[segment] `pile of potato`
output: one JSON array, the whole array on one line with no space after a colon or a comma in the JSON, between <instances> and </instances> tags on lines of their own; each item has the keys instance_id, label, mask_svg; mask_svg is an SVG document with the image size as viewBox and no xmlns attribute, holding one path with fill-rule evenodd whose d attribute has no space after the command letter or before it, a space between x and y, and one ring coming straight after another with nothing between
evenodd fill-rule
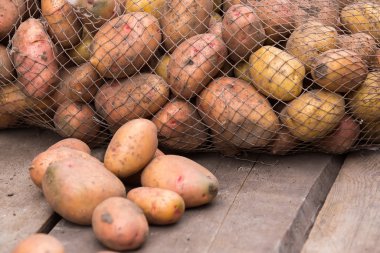
<instances>
[{"instance_id":1,"label":"pile of potato","mask_svg":"<svg viewBox=\"0 0 380 253\"><path fill-rule=\"evenodd\" d=\"M92 225L95 237L108 248L119 251L136 249L142 245L149 235L149 225L166 225L178 222L183 215L186 209L208 204L217 196L219 185L217 178L206 168L187 158L176 155L166 155L158 149L157 127L148 119L135 119L126 123L117 130L107 148L103 159L99 160L91 155L91 150L88 145L79 139L71 138L63 139L35 157L32 162L29 170L31 178L35 185L41 189L46 200L54 210L65 219L76 224L85 225ZM25 248L30 252L63 252L63 248L55 239L45 235L34 235L21 242L12 253L22 253ZM34 242L32 249L27 246Z\"/></svg>"},{"instance_id":2,"label":"pile of potato","mask_svg":"<svg viewBox=\"0 0 380 253\"><path fill-rule=\"evenodd\" d=\"M160 147L172 150L190 151L211 149L233 154L241 150L256 150L280 154L301 150L319 150L332 153L341 153L354 149L378 146L380 142L380 2L376 0L185 0L48 0L12 1L0 0L0 128L6 128L23 124L31 124L53 129L64 137L77 138L93 146L105 143L124 124L138 118L150 119L157 128Z\"/></svg>"}]
</instances>

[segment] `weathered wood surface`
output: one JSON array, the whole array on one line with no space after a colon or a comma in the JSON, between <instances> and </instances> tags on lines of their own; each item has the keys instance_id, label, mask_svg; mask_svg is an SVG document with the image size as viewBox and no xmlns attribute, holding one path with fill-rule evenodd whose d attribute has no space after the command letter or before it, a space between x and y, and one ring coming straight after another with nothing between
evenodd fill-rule
<instances>
[{"instance_id":1,"label":"weathered wood surface","mask_svg":"<svg viewBox=\"0 0 380 253\"><path fill-rule=\"evenodd\" d=\"M187 210L182 220L176 225L164 227L152 226L148 240L137 252L242 252L295 252L301 249L307 233L312 225L317 212L326 196L340 168L342 158L320 154L303 154L285 157L263 156L258 157L251 155L245 160L226 158L216 154L198 154L192 158L213 171L220 181L220 193L214 203L204 207ZM74 252L91 253L104 249L94 236L90 227L77 226L63 220L56 225L50 233L63 242L68 253Z\"/></svg>"},{"instance_id":2,"label":"weathered wood surface","mask_svg":"<svg viewBox=\"0 0 380 253\"><path fill-rule=\"evenodd\" d=\"M32 182L29 177L29 166L33 157L61 138L49 131L34 129L14 129L12 130L0 130L0 170L1 168L0 178L0 253L9 253L16 243L16 242L46 226L53 213L49 206L45 201L41 192Z\"/></svg>"},{"instance_id":3,"label":"weathered wood surface","mask_svg":"<svg viewBox=\"0 0 380 253\"><path fill-rule=\"evenodd\" d=\"M324 205L319 214L314 226L306 243L303 248L302 253L309 253L325 252L334 253L360 253L365 252L376 253L380 253L380 151L364 151L351 154L347 157L337 178L328 196Z\"/></svg>"}]
</instances>

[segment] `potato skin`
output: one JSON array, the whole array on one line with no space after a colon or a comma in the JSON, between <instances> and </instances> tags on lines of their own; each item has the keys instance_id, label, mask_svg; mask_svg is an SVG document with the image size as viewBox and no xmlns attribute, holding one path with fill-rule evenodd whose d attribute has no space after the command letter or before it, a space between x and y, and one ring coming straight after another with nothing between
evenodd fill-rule
<instances>
[{"instance_id":1,"label":"potato skin","mask_svg":"<svg viewBox=\"0 0 380 253\"><path fill-rule=\"evenodd\" d=\"M111 249L120 251L136 249L142 245L148 236L149 230L148 222L147 221L142 210L138 206L128 199L119 197L112 197L105 200L95 208L92 218L92 226L95 236L100 242Z\"/></svg>"},{"instance_id":2,"label":"potato skin","mask_svg":"<svg viewBox=\"0 0 380 253\"><path fill-rule=\"evenodd\" d=\"M57 133L64 137L71 137L79 139L83 141L87 141L94 137L98 134L100 130L100 126L98 122L94 120L95 114L94 110L88 105L83 103L68 101L59 106L54 116L54 124L56 128Z\"/></svg>"},{"instance_id":3,"label":"potato skin","mask_svg":"<svg viewBox=\"0 0 380 253\"><path fill-rule=\"evenodd\" d=\"M111 78L121 78L138 72L141 68L154 53L158 47L161 41L161 34L158 20L150 14L142 12L133 12L115 18L103 25L95 35L91 46L92 52L90 60L91 64L96 68L100 76Z\"/></svg>"},{"instance_id":4,"label":"potato skin","mask_svg":"<svg viewBox=\"0 0 380 253\"><path fill-rule=\"evenodd\" d=\"M296 28L310 21L314 21L322 23L325 25L336 27L339 25L339 3L341 0L338 1L334 0L292 0L292 4L294 5L296 9L294 13Z\"/></svg>"},{"instance_id":5,"label":"potato skin","mask_svg":"<svg viewBox=\"0 0 380 253\"><path fill-rule=\"evenodd\" d=\"M157 128L151 121L144 119L134 119L125 124L117 130L107 148L104 159L104 166L118 177L124 178L134 174L141 170L150 162L154 155L158 146L157 133Z\"/></svg>"},{"instance_id":6,"label":"potato skin","mask_svg":"<svg viewBox=\"0 0 380 253\"><path fill-rule=\"evenodd\" d=\"M234 75L235 77L243 80L249 83L253 82L250 76L250 66L249 62L243 61L239 63L238 63L234 69Z\"/></svg>"},{"instance_id":7,"label":"potato skin","mask_svg":"<svg viewBox=\"0 0 380 253\"><path fill-rule=\"evenodd\" d=\"M286 127L282 127L278 132L273 143L270 144L270 148L269 149L270 153L274 154L275 155L284 155L291 151L292 149L296 147L299 142L297 138L292 135Z\"/></svg>"},{"instance_id":8,"label":"potato skin","mask_svg":"<svg viewBox=\"0 0 380 253\"><path fill-rule=\"evenodd\" d=\"M321 86L331 91L346 93L353 90L365 80L368 72L368 67L359 55L353 51L345 49L333 49L327 51L315 58L311 73L314 80Z\"/></svg>"},{"instance_id":9,"label":"potato skin","mask_svg":"<svg viewBox=\"0 0 380 253\"><path fill-rule=\"evenodd\" d=\"M247 59L252 51L257 50L260 46L265 41L266 37L264 29L258 16L255 11L252 7L240 4L238 4L230 7L224 15L223 20L223 29L222 36L230 52L231 59L236 62L238 62L243 59Z\"/></svg>"},{"instance_id":10,"label":"potato skin","mask_svg":"<svg viewBox=\"0 0 380 253\"><path fill-rule=\"evenodd\" d=\"M162 29L165 49L171 53L184 41L198 34L204 33L207 31L211 13L213 8L213 2L209 0L166 0L160 22Z\"/></svg>"},{"instance_id":11,"label":"potato skin","mask_svg":"<svg viewBox=\"0 0 380 253\"><path fill-rule=\"evenodd\" d=\"M42 14L49 26L49 31L53 38L60 43L63 48L71 48L80 42L80 35L82 30L82 26L79 19L77 14L75 13L74 8L67 0L41 0L41 8Z\"/></svg>"},{"instance_id":12,"label":"potato skin","mask_svg":"<svg viewBox=\"0 0 380 253\"><path fill-rule=\"evenodd\" d=\"M207 138L207 127L201 121L201 119L196 109L191 103L178 99L169 102L156 114L152 121L156 126L158 130L158 136L161 144L169 148L180 150L194 150L205 142Z\"/></svg>"},{"instance_id":13,"label":"potato skin","mask_svg":"<svg viewBox=\"0 0 380 253\"><path fill-rule=\"evenodd\" d=\"M59 241L54 237L50 235L46 234L38 233L37 234L33 234L24 239L18 243L14 249L13 248L12 253L42 253L46 252L53 253L65 253L64 248L60 241Z\"/></svg>"},{"instance_id":14,"label":"potato skin","mask_svg":"<svg viewBox=\"0 0 380 253\"><path fill-rule=\"evenodd\" d=\"M56 60L55 49L54 45L45 30L41 21L33 18L30 18L22 23L17 30L12 40L13 60L18 76L18 81L21 83L23 92L29 96L37 98L42 98L46 96L52 88L57 79L58 65Z\"/></svg>"},{"instance_id":15,"label":"potato skin","mask_svg":"<svg viewBox=\"0 0 380 253\"><path fill-rule=\"evenodd\" d=\"M5 46L1 45L0 46L0 86L4 85L8 83L14 79L14 68Z\"/></svg>"},{"instance_id":16,"label":"potato skin","mask_svg":"<svg viewBox=\"0 0 380 253\"><path fill-rule=\"evenodd\" d=\"M7 36L11 32L14 27L18 25L21 20L23 15L27 9L27 5L25 0L11 0L13 1L5 0L0 0L0 40L1 40Z\"/></svg>"},{"instance_id":17,"label":"potato skin","mask_svg":"<svg viewBox=\"0 0 380 253\"><path fill-rule=\"evenodd\" d=\"M163 9L165 4L165 0L126 0L125 3L126 8L126 12L138 12L138 11L142 12L146 12L151 14L158 19L162 18Z\"/></svg>"},{"instance_id":18,"label":"potato skin","mask_svg":"<svg viewBox=\"0 0 380 253\"><path fill-rule=\"evenodd\" d=\"M282 50L271 46L264 46L251 55L249 60L250 66L250 76L253 84L263 95L282 101L288 101L292 100L301 94L303 81L305 74L305 67L297 58Z\"/></svg>"},{"instance_id":19,"label":"potato skin","mask_svg":"<svg viewBox=\"0 0 380 253\"><path fill-rule=\"evenodd\" d=\"M199 164L185 157L173 155L165 155L154 158L146 167L142 172L141 179L142 186L149 187L155 187L170 190L178 193L183 199L187 208L194 207L206 204L212 201L218 193L219 185L217 178L208 170Z\"/></svg>"},{"instance_id":20,"label":"potato skin","mask_svg":"<svg viewBox=\"0 0 380 253\"><path fill-rule=\"evenodd\" d=\"M91 217L95 207L105 199L116 196L125 197L126 195L125 187L119 179L105 168L100 162L95 159L91 159L76 157L76 159L69 158L60 160L50 163L46 171L42 181L42 187L44 195L47 201L53 209L64 218L74 223L82 225L91 225Z\"/></svg>"},{"instance_id":21,"label":"potato skin","mask_svg":"<svg viewBox=\"0 0 380 253\"><path fill-rule=\"evenodd\" d=\"M356 118L361 119L368 123L375 121L380 121L380 71L375 71L368 74L366 79L358 89L350 94L350 100L349 105L353 114Z\"/></svg>"},{"instance_id":22,"label":"potato skin","mask_svg":"<svg viewBox=\"0 0 380 253\"><path fill-rule=\"evenodd\" d=\"M119 81L117 80L104 84L99 90L95 97L95 106L97 111L107 122L113 129L117 129L122 125L130 120L137 118L146 118L155 114L168 101L169 93L169 87L165 81L158 75L144 73L135 76L131 78Z\"/></svg>"},{"instance_id":23,"label":"potato skin","mask_svg":"<svg viewBox=\"0 0 380 253\"><path fill-rule=\"evenodd\" d=\"M169 54L165 54L160 58L159 62L156 67L154 72L158 75L162 77L166 82L168 82L168 78L167 71L168 65L170 61L171 56Z\"/></svg>"},{"instance_id":24,"label":"potato skin","mask_svg":"<svg viewBox=\"0 0 380 253\"><path fill-rule=\"evenodd\" d=\"M223 139L240 148L264 147L269 143L279 128L279 121L271 106L267 100L247 82L236 78L222 77L211 82L208 86L200 95L197 102L199 112L203 120L216 134L221 135Z\"/></svg>"},{"instance_id":25,"label":"potato skin","mask_svg":"<svg viewBox=\"0 0 380 253\"><path fill-rule=\"evenodd\" d=\"M362 32L367 33L371 35L378 41L380 40L380 3L373 3L369 1L365 2L361 2L348 5L342 9L341 14L341 21L344 27L346 27L351 33L355 33Z\"/></svg>"},{"instance_id":26,"label":"potato skin","mask_svg":"<svg viewBox=\"0 0 380 253\"><path fill-rule=\"evenodd\" d=\"M302 94L302 95L289 103L287 107L284 108L280 115L280 119L290 132L293 135L297 138L303 141L311 141L325 136L333 130L339 123L343 117L345 112L345 103L343 97L337 94L323 90L312 90Z\"/></svg>"},{"instance_id":27,"label":"potato skin","mask_svg":"<svg viewBox=\"0 0 380 253\"><path fill-rule=\"evenodd\" d=\"M337 48L337 38L338 34L335 28L330 26L326 26L318 22L312 21L302 25L295 29L289 38L286 47L286 51L299 59L305 65L307 73L309 72L314 61L315 57L322 53L331 49Z\"/></svg>"},{"instance_id":28,"label":"potato skin","mask_svg":"<svg viewBox=\"0 0 380 253\"><path fill-rule=\"evenodd\" d=\"M91 154L91 150L89 146L84 142L78 139L74 138L67 138L60 141L59 141L48 148L47 150L51 150L59 148L64 147L80 151L84 152L88 154Z\"/></svg>"},{"instance_id":29,"label":"potato skin","mask_svg":"<svg viewBox=\"0 0 380 253\"><path fill-rule=\"evenodd\" d=\"M147 187L139 187L131 190L127 193L127 198L132 201L143 210L145 215L147 219L150 224L162 225L166 225L176 223L182 216L185 210L185 205L184 201L181 196L177 193L173 191L168 190L159 188Z\"/></svg>"},{"instance_id":30,"label":"potato skin","mask_svg":"<svg viewBox=\"0 0 380 253\"><path fill-rule=\"evenodd\" d=\"M208 32L209 33L213 34L220 38L222 38L223 27L223 23L222 22L218 22L216 23L215 23L209 27Z\"/></svg>"},{"instance_id":31,"label":"potato skin","mask_svg":"<svg viewBox=\"0 0 380 253\"><path fill-rule=\"evenodd\" d=\"M374 57L376 53L376 41L371 35L364 33L354 33L356 34L346 35L342 35L338 36L338 47L341 48L347 49L355 52L364 60L367 65L371 65L374 60Z\"/></svg>"},{"instance_id":32,"label":"potato skin","mask_svg":"<svg viewBox=\"0 0 380 253\"><path fill-rule=\"evenodd\" d=\"M214 34L200 34L202 35L197 35L183 42L173 53L169 62L167 71L168 77L168 82L173 93L178 96L184 99L188 99L199 93L211 80L219 71L219 69L223 66L225 58L227 55L227 49L223 41Z\"/></svg>"}]
</instances>

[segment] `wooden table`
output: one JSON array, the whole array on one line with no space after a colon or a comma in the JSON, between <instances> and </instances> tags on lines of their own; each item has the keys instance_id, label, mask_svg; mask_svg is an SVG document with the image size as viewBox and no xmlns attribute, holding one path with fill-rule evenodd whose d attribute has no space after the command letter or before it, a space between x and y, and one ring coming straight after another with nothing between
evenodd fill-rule
<instances>
[{"instance_id":1,"label":"wooden table","mask_svg":"<svg viewBox=\"0 0 380 253\"><path fill-rule=\"evenodd\" d=\"M148 240L137 252L195 252L232 252L236 253L265 252L380 252L380 151L362 151L350 154L346 157L314 153L299 154L290 156L274 156L258 154L249 154L235 158L230 158L214 153L192 154L188 156L211 170L220 180L220 192L215 201L207 206L187 210L180 222L171 226L151 226ZM45 201L39 189L33 185L29 178L28 166L33 157L61 138L46 130L36 129L0 130L0 167L2 172L0 176L0 253L8 253L18 241L35 232L49 233L57 238L64 244L66 253L92 253L105 248L95 239L90 227L74 225L62 219L52 211ZM102 150L95 150L96 156L101 157Z\"/></svg>"}]
</instances>

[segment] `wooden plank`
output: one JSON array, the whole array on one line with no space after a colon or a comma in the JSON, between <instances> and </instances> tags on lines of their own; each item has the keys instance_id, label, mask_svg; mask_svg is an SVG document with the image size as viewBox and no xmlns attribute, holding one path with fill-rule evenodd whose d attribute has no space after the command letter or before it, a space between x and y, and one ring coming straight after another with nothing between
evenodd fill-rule
<instances>
[{"instance_id":1,"label":"wooden plank","mask_svg":"<svg viewBox=\"0 0 380 253\"><path fill-rule=\"evenodd\" d=\"M302 250L303 253L325 252L334 253L380 252L380 151L363 151L350 154L345 161L339 174L327 198L325 203L318 216L309 237Z\"/></svg>"},{"instance_id":2,"label":"wooden plank","mask_svg":"<svg viewBox=\"0 0 380 253\"><path fill-rule=\"evenodd\" d=\"M259 158L248 156L246 161L230 158L224 158L214 154L203 154L192 157L212 170L219 179L221 188L219 196L214 203L205 207L187 210L182 220L177 225L165 227L151 226L150 235L146 243L138 252L263 252L292 252L299 251L312 224L315 216L336 176L343 158L320 154L308 154L285 157L266 156ZM77 226L62 220L51 233L64 243L67 252L95 252L104 248L96 241L90 227Z\"/></svg>"},{"instance_id":3,"label":"wooden plank","mask_svg":"<svg viewBox=\"0 0 380 253\"><path fill-rule=\"evenodd\" d=\"M39 153L61 138L57 135L47 130L35 129L13 129L11 130L0 130L0 166L1 170L0 177L0 205L1 209L0 214L0 252L8 253L14 246L16 242L30 234L36 232L43 226L48 227L47 221L53 213L49 206L45 201L41 192L30 180L28 168L32 159Z\"/></svg>"}]
</instances>

